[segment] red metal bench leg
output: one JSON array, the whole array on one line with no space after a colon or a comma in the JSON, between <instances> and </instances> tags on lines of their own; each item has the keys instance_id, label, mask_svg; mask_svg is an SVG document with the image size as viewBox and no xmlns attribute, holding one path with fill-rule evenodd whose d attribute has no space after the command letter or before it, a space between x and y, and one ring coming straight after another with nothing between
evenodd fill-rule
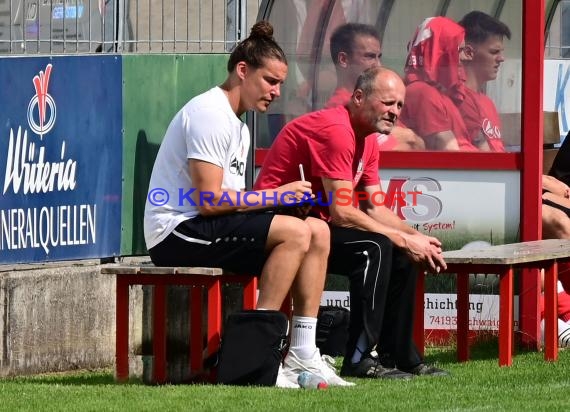
<instances>
[{"instance_id":1,"label":"red metal bench leg","mask_svg":"<svg viewBox=\"0 0 570 412\"><path fill-rule=\"evenodd\" d=\"M469 272L458 271L457 276L457 355L460 362L468 361L469 357L469 278Z\"/></svg>"},{"instance_id":2,"label":"red metal bench leg","mask_svg":"<svg viewBox=\"0 0 570 412\"><path fill-rule=\"evenodd\" d=\"M513 271L512 267L510 267L500 274L500 303L499 326L499 366L512 366L512 357L514 346L514 326L513 303L513 295L514 291L513 284Z\"/></svg>"},{"instance_id":3,"label":"red metal bench leg","mask_svg":"<svg viewBox=\"0 0 570 412\"><path fill-rule=\"evenodd\" d=\"M425 275L423 271L421 271L418 274L416 286L416 293L414 325L414 331L413 338L417 348L419 352L422 357L424 356L425 348L424 314L424 301L425 279Z\"/></svg>"},{"instance_id":4,"label":"red metal bench leg","mask_svg":"<svg viewBox=\"0 0 570 412\"><path fill-rule=\"evenodd\" d=\"M207 339L207 356L211 355L219 350L221 335L221 319L222 315L221 310L221 284L219 280L215 280L208 288L208 316Z\"/></svg>"},{"instance_id":5,"label":"red metal bench leg","mask_svg":"<svg viewBox=\"0 0 570 412\"><path fill-rule=\"evenodd\" d=\"M116 351L115 355L116 359L116 363L115 372L117 381L122 382L128 380L129 374L129 362L128 358L129 352L129 285L128 280L123 279L121 275L117 275L116 280Z\"/></svg>"},{"instance_id":6,"label":"red metal bench leg","mask_svg":"<svg viewBox=\"0 0 570 412\"><path fill-rule=\"evenodd\" d=\"M256 309L257 293L257 277L250 277L252 278L244 283L243 298L243 309Z\"/></svg>"},{"instance_id":7,"label":"red metal bench leg","mask_svg":"<svg viewBox=\"0 0 570 412\"><path fill-rule=\"evenodd\" d=\"M553 261L549 266L545 268L544 291L544 309L545 325L544 329L545 333L545 349L544 356L546 361L556 361L558 358L558 333L557 310L557 289L558 267L557 262Z\"/></svg>"},{"instance_id":8,"label":"red metal bench leg","mask_svg":"<svg viewBox=\"0 0 570 412\"><path fill-rule=\"evenodd\" d=\"M540 292L540 272L538 268L532 267L521 269L519 286L520 290L519 301L519 330L521 338L521 343L530 349L535 351L540 349L541 345L540 340Z\"/></svg>"},{"instance_id":9,"label":"red metal bench leg","mask_svg":"<svg viewBox=\"0 0 570 412\"><path fill-rule=\"evenodd\" d=\"M190 366L192 374L202 372L203 368L203 340L202 317L202 310L203 306L202 301L202 286L191 286L190 315Z\"/></svg>"},{"instance_id":10,"label":"red metal bench leg","mask_svg":"<svg viewBox=\"0 0 570 412\"><path fill-rule=\"evenodd\" d=\"M165 293L166 288L164 284L158 283L154 285L153 300L153 349L154 361L153 368L154 382L160 384L165 383L167 378L166 369L166 322L167 324Z\"/></svg>"}]
</instances>

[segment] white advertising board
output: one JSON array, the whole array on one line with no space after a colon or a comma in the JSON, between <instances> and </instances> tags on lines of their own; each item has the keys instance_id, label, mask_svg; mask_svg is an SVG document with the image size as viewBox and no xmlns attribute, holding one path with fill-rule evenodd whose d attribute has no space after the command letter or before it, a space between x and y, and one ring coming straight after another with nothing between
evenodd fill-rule
<instances>
[{"instance_id":1,"label":"white advertising board","mask_svg":"<svg viewBox=\"0 0 570 412\"><path fill-rule=\"evenodd\" d=\"M425 293L424 298L424 329L439 330L455 330L457 326L456 294ZM499 318L499 295L475 294L471 294L469 300L470 309L469 312L469 326L470 330L498 330ZM324 291L321 301L321 305L326 306L339 306L350 309L350 297L348 292L342 291ZM514 307L515 330L518 330L518 296L515 296Z\"/></svg>"}]
</instances>

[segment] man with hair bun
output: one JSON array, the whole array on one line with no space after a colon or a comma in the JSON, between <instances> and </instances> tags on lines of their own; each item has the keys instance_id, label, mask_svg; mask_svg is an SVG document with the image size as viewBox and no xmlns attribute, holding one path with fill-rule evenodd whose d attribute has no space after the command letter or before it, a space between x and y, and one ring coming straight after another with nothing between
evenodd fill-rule
<instances>
[{"instance_id":1,"label":"man with hair bun","mask_svg":"<svg viewBox=\"0 0 570 412\"><path fill-rule=\"evenodd\" d=\"M258 310L279 310L290 289L294 303L290 356L295 356L305 368L325 379L329 385L349 386L353 384L340 379L322 359L316 345L315 335L318 310L326 274L326 265L329 252L330 234L326 222L310 217L303 219L273 212L284 202L290 203L288 197L300 199L311 191L311 183L298 179L271 190L251 192L245 197L245 167L250 145L248 126L239 119L248 110L264 112L280 94L280 88L286 77L288 68L285 54L273 37L273 28L268 22L262 21L254 25L248 38L239 43L230 56L227 67L228 75L223 83L193 98L175 115L166 132L153 168L145 210L144 223L145 240L152 262L161 266L205 266L218 267L239 273L260 274ZM297 387L296 376L300 371L280 368L276 386ZM156 189L163 190L166 196L154 196ZM190 198L180 198L179 192L190 193Z\"/></svg>"}]
</instances>

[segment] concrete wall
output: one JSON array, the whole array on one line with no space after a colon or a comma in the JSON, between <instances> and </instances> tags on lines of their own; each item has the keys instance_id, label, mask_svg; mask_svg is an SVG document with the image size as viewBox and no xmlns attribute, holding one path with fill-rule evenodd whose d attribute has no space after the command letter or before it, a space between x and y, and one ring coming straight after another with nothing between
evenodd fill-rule
<instances>
[{"instance_id":1,"label":"concrete wall","mask_svg":"<svg viewBox=\"0 0 570 412\"><path fill-rule=\"evenodd\" d=\"M115 325L115 282L113 276L101 275L98 260L29 266L25 265L11 266L0 266L0 367L0 376L9 376L86 368L110 367L114 365ZM130 337L131 353L140 355L142 343L142 306L143 296L141 287L131 290L131 322Z\"/></svg>"}]
</instances>

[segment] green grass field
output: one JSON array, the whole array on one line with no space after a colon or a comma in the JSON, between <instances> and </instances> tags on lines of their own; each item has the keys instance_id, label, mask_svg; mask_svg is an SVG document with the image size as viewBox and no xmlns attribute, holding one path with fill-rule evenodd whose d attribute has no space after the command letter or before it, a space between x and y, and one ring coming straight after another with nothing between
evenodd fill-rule
<instances>
[{"instance_id":1,"label":"green grass field","mask_svg":"<svg viewBox=\"0 0 570 412\"><path fill-rule=\"evenodd\" d=\"M347 388L330 388L326 390L291 390L272 388L254 388L202 385L183 385L147 386L137 381L126 384L114 384L112 370L78 372L6 379L0 380L0 409L8 411L28 410L33 411L175 411L338 411L399 410L403 411L430 410L460 411L499 410L561 411L570 408L570 351L561 351L558 363L544 363L543 353L529 352L517 354L511 368L498 368L496 342L478 344L472 351L472 361L462 364L456 363L454 349L429 348L427 358L451 372L451 377L430 378L423 377L404 382L379 380L354 380L358 386Z\"/></svg>"}]
</instances>

